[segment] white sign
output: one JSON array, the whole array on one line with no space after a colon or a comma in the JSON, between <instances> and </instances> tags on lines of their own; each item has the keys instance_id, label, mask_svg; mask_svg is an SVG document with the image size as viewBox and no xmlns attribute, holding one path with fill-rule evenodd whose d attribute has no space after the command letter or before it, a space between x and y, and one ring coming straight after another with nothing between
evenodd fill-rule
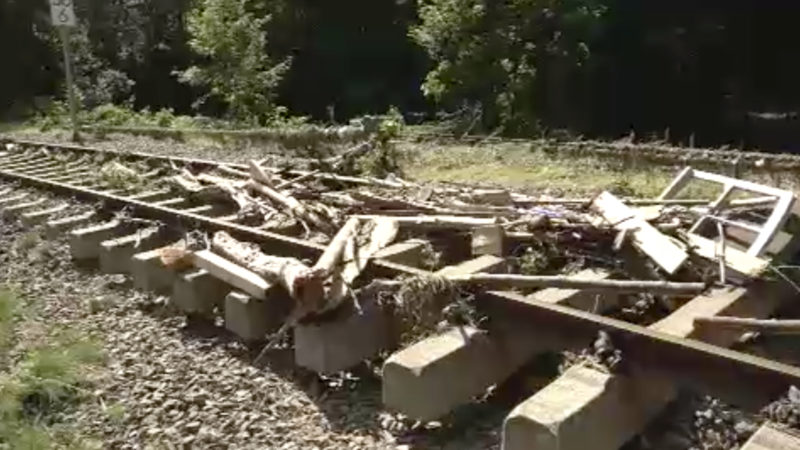
<instances>
[{"instance_id":1,"label":"white sign","mask_svg":"<svg viewBox=\"0 0 800 450\"><path fill-rule=\"evenodd\" d=\"M75 27L76 25L76 18L73 6L73 0L50 0L52 22L54 26Z\"/></svg>"}]
</instances>

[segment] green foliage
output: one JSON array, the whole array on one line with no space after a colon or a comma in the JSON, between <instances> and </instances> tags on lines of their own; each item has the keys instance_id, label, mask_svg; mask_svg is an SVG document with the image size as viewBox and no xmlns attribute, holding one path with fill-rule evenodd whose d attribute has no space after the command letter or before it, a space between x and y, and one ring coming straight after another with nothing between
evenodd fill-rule
<instances>
[{"instance_id":1,"label":"green foliage","mask_svg":"<svg viewBox=\"0 0 800 450\"><path fill-rule=\"evenodd\" d=\"M403 117L399 110L395 107L391 107L388 112L381 116L375 117L368 116L360 119L367 129L374 129L371 140L374 146L374 150L359 158L356 162L355 173L383 178L391 174L398 175L402 173L400 161L400 154L393 141L400 136L405 125Z\"/></svg>"},{"instance_id":2,"label":"green foliage","mask_svg":"<svg viewBox=\"0 0 800 450\"><path fill-rule=\"evenodd\" d=\"M6 288L0 288L0 369L2 369L2 364L11 344L13 335L14 320L18 310L19 302L17 297L13 292Z\"/></svg>"},{"instance_id":3,"label":"green foliage","mask_svg":"<svg viewBox=\"0 0 800 450\"><path fill-rule=\"evenodd\" d=\"M88 448L89 443L69 427L58 428L59 414L73 406L87 394L86 388L88 370L103 360L98 344L85 339L82 335L65 330L49 330L46 344L35 346L26 351L21 351L8 361L0 358L0 448L41 450L53 448ZM16 294L6 287L0 287L0 357L10 351L13 346L14 329L26 327L26 323L21 314L20 301Z\"/></svg>"},{"instance_id":4,"label":"green foliage","mask_svg":"<svg viewBox=\"0 0 800 450\"><path fill-rule=\"evenodd\" d=\"M605 9L599 0L511 0L502 2L487 0L418 0L421 23L410 31L411 37L426 50L435 65L428 74L422 88L426 96L446 105L470 104L479 106L485 127L502 126L507 133L521 133L535 131L538 126L538 117L541 107L539 87L550 77L566 77L590 58L590 43Z\"/></svg>"},{"instance_id":5,"label":"green foliage","mask_svg":"<svg viewBox=\"0 0 800 450\"><path fill-rule=\"evenodd\" d=\"M286 111L274 104L274 93L290 64L289 59L275 63L268 54L266 28L271 19L271 15L262 15L254 11L257 2L249 0L199 0L188 15L187 24L191 38L188 45L203 58L203 63L191 67L180 73L181 80L193 86L208 87L210 96L220 99L227 105L230 116L241 122L259 125L270 123ZM201 98L200 104L207 99Z\"/></svg>"}]
</instances>

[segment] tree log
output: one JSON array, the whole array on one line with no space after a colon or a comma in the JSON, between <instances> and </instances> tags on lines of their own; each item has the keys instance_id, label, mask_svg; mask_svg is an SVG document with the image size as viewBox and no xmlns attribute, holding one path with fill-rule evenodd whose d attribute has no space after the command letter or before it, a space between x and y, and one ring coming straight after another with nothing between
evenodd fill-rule
<instances>
[{"instance_id":1,"label":"tree log","mask_svg":"<svg viewBox=\"0 0 800 450\"><path fill-rule=\"evenodd\" d=\"M320 311L324 306L324 292L322 279L314 275L313 270L295 258L278 257L264 254L256 244L239 242L224 231L215 233L212 242L212 249L217 253L257 274L269 282L281 284L304 311Z\"/></svg>"},{"instance_id":2,"label":"tree log","mask_svg":"<svg viewBox=\"0 0 800 450\"><path fill-rule=\"evenodd\" d=\"M566 276L528 276L522 275L477 273L466 275L448 275L444 277L451 282L467 284L481 284L496 288L548 288L577 289L591 291L626 293L645 293L673 295L695 294L708 288L705 283L688 283L661 281L637 280L589 280Z\"/></svg>"}]
</instances>

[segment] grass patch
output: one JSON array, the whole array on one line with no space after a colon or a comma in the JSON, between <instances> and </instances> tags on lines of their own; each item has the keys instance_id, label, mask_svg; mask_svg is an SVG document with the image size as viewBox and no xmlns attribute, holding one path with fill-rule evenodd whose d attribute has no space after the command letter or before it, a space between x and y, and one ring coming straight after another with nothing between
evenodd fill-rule
<instances>
[{"instance_id":1,"label":"grass patch","mask_svg":"<svg viewBox=\"0 0 800 450\"><path fill-rule=\"evenodd\" d=\"M403 173L416 180L464 183L477 183L566 197L589 197L605 189L620 196L647 198L654 197L661 193L681 169L677 167L646 165L635 167L628 166L630 162L589 157L559 156L558 148L546 148L527 143L503 143L478 146L458 144L447 145L435 144L405 144L401 145ZM723 190L719 184L694 181L679 195L684 198L714 199ZM760 180L747 176L754 181L776 185L772 180Z\"/></svg>"},{"instance_id":2,"label":"grass patch","mask_svg":"<svg viewBox=\"0 0 800 450\"><path fill-rule=\"evenodd\" d=\"M0 355L4 356L0 361L2 372L0 376L0 448L20 449L83 448L99 448L94 441L85 438L73 425L64 420L64 415L92 396L90 392L90 375L103 359L98 345L73 331L54 328L49 328L46 343L27 348L25 342L16 343L15 334L23 334L28 321L34 319L23 314L22 302L16 294L6 287L0 287ZM13 353L13 358L7 357Z\"/></svg>"},{"instance_id":3,"label":"grass patch","mask_svg":"<svg viewBox=\"0 0 800 450\"><path fill-rule=\"evenodd\" d=\"M523 190L538 191L545 189L554 194L565 195L590 195L604 189L615 191L621 195L653 196L658 194L674 176L673 171L656 169L630 170L611 166L593 158L561 158L527 145L515 144L499 144L480 147L460 145L429 147L417 145L404 147L404 172L419 180L491 184Z\"/></svg>"}]
</instances>

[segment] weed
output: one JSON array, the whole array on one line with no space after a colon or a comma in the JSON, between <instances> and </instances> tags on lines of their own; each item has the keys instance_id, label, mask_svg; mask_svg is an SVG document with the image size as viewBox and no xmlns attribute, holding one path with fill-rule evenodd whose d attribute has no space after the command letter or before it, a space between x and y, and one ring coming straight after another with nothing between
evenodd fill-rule
<instances>
[{"instance_id":1,"label":"weed","mask_svg":"<svg viewBox=\"0 0 800 450\"><path fill-rule=\"evenodd\" d=\"M87 307L90 313L93 314L110 309L113 305L113 301L109 297L101 296L97 296L92 298L87 301Z\"/></svg>"},{"instance_id":2,"label":"weed","mask_svg":"<svg viewBox=\"0 0 800 450\"><path fill-rule=\"evenodd\" d=\"M100 180L111 188L127 190L133 189L142 185L144 181L140 174L135 170L128 167L117 162L113 162L104 165L100 171Z\"/></svg>"},{"instance_id":3,"label":"weed","mask_svg":"<svg viewBox=\"0 0 800 450\"><path fill-rule=\"evenodd\" d=\"M104 411L107 416L111 421L116 422L121 422L124 418L127 413L127 411L124 405L120 403L114 403L110 405L107 405Z\"/></svg>"},{"instance_id":4,"label":"weed","mask_svg":"<svg viewBox=\"0 0 800 450\"><path fill-rule=\"evenodd\" d=\"M14 325L15 318L19 309L19 304L18 297L10 290L3 287L0 291L0 368L3 368L3 362L12 342Z\"/></svg>"}]
</instances>

